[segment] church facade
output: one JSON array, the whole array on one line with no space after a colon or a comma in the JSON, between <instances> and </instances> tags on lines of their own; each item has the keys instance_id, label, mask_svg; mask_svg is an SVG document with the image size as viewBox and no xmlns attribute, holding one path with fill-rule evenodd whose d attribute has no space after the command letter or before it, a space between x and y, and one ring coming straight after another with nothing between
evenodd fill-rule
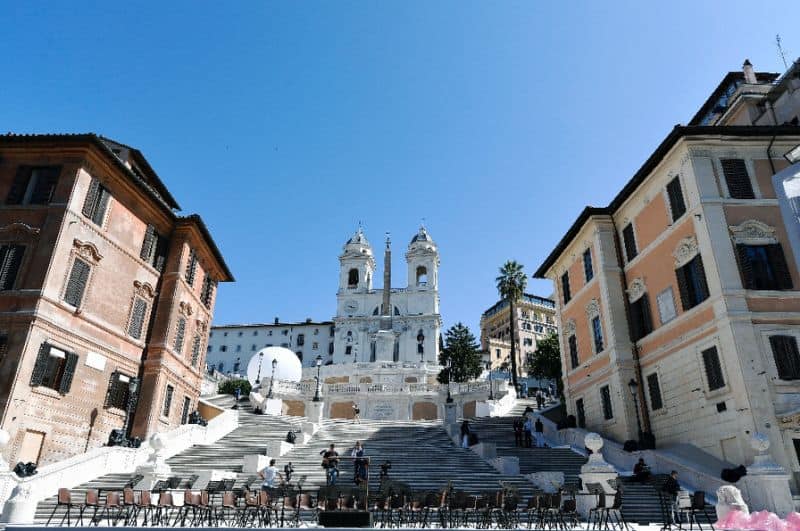
<instances>
[{"instance_id":1,"label":"church facade","mask_svg":"<svg viewBox=\"0 0 800 531\"><path fill-rule=\"evenodd\" d=\"M438 277L439 257L438 248L423 226L409 242L405 255L407 267L407 284L405 288L392 288L391 244L387 236L384 254L383 289L373 289L373 281L376 270L376 263L372 247L360 228L346 243L339 258L340 266L339 285L337 295L337 311L334 321L334 347L333 364L388 362L438 364L441 317L439 311Z\"/></svg>"}]
</instances>

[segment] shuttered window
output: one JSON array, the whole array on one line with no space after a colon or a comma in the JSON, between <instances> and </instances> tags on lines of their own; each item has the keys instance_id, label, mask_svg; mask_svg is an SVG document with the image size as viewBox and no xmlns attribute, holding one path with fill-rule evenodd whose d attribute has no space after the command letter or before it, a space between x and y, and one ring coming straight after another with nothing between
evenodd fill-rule
<instances>
[{"instance_id":1,"label":"shuttered window","mask_svg":"<svg viewBox=\"0 0 800 531\"><path fill-rule=\"evenodd\" d=\"M613 419L613 412L609 386L606 385L600 388L601 401L604 419L608 420Z\"/></svg>"},{"instance_id":2,"label":"shuttered window","mask_svg":"<svg viewBox=\"0 0 800 531\"><path fill-rule=\"evenodd\" d=\"M635 239L633 227L631 222L624 227L622 232L623 238L623 242L625 250L627 261L631 261L636 257L638 253Z\"/></svg>"},{"instance_id":3,"label":"shuttered window","mask_svg":"<svg viewBox=\"0 0 800 531\"><path fill-rule=\"evenodd\" d=\"M200 335L195 335L193 340L192 347L191 360L191 364L194 368L197 366L200 354L200 349L202 341Z\"/></svg>"},{"instance_id":4,"label":"shuttered window","mask_svg":"<svg viewBox=\"0 0 800 531\"><path fill-rule=\"evenodd\" d=\"M709 389L711 391L725 387L725 381L723 376L721 364L716 347L712 347L703 351L702 352L702 356Z\"/></svg>"},{"instance_id":5,"label":"shuttered window","mask_svg":"<svg viewBox=\"0 0 800 531\"><path fill-rule=\"evenodd\" d=\"M598 353L602 352L604 348L604 343L603 339L602 328L599 316L595 316L591 321L592 328L595 348L595 352Z\"/></svg>"},{"instance_id":6,"label":"shuttered window","mask_svg":"<svg viewBox=\"0 0 800 531\"><path fill-rule=\"evenodd\" d=\"M206 274L204 280L202 288L200 297L202 302L206 308L210 309L217 283L209 276L211 275Z\"/></svg>"},{"instance_id":7,"label":"shuttered window","mask_svg":"<svg viewBox=\"0 0 800 531\"><path fill-rule=\"evenodd\" d=\"M90 184L84 203L82 211L83 215L90 219L97 225L102 225L105 214L110 197L108 190L100 184L99 180L93 178Z\"/></svg>"},{"instance_id":8,"label":"shuttered window","mask_svg":"<svg viewBox=\"0 0 800 531\"><path fill-rule=\"evenodd\" d=\"M90 270L90 265L86 262L78 258L75 258L67 283L64 295L64 301L69 304L75 307L80 307L88 281Z\"/></svg>"},{"instance_id":9,"label":"shuttered window","mask_svg":"<svg viewBox=\"0 0 800 531\"><path fill-rule=\"evenodd\" d=\"M181 424L187 424L191 405L191 399L188 397L184 397L182 410L181 417Z\"/></svg>"},{"instance_id":10,"label":"shuttered window","mask_svg":"<svg viewBox=\"0 0 800 531\"><path fill-rule=\"evenodd\" d=\"M708 298L709 294L704 268L701 256L698 254L689 262L676 270L676 276L680 293L683 310L686 311L696 306Z\"/></svg>"},{"instance_id":11,"label":"shuttered window","mask_svg":"<svg viewBox=\"0 0 800 531\"><path fill-rule=\"evenodd\" d=\"M778 374L779 380L796 380L800 379L800 353L798 350L797 340L794 336L776 335L769 338L770 343Z\"/></svg>"},{"instance_id":12,"label":"shuttered window","mask_svg":"<svg viewBox=\"0 0 800 531\"><path fill-rule=\"evenodd\" d=\"M169 417L171 406L171 404L174 392L174 387L171 385L167 385L166 388L165 397L162 412L162 416Z\"/></svg>"},{"instance_id":13,"label":"shuttered window","mask_svg":"<svg viewBox=\"0 0 800 531\"><path fill-rule=\"evenodd\" d=\"M657 374L654 373L647 376L647 382L650 398L651 409L655 411L663 408L663 404L661 392Z\"/></svg>"},{"instance_id":14,"label":"shuttered window","mask_svg":"<svg viewBox=\"0 0 800 531\"><path fill-rule=\"evenodd\" d=\"M630 303L631 332L633 341L637 341L652 332L653 328L648 295L644 294L637 301Z\"/></svg>"},{"instance_id":15,"label":"shuttered window","mask_svg":"<svg viewBox=\"0 0 800 531\"><path fill-rule=\"evenodd\" d=\"M0 334L0 364L2 364L7 354L8 350L8 336L4 334Z\"/></svg>"},{"instance_id":16,"label":"shuttered window","mask_svg":"<svg viewBox=\"0 0 800 531\"><path fill-rule=\"evenodd\" d=\"M721 164L730 197L738 199L752 199L755 197L751 181L747 171L746 165L744 159L721 159Z\"/></svg>"},{"instance_id":17,"label":"shuttered window","mask_svg":"<svg viewBox=\"0 0 800 531\"><path fill-rule=\"evenodd\" d=\"M579 366L579 361L577 345L577 337L573 334L569 336L568 341L569 355L570 353L571 368L574 369Z\"/></svg>"},{"instance_id":18,"label":"shuttered window","mask_svg":"<svg viewBox=\"0 0 800 531\"><path fill-rule=\"evenodd\" d=\"M13 290L24 253L25 247L21 245L10 244L0 247L0 291Z\"/></svg>"},{"instance_id":19,"label":"shuttered window","mask_svg":"<svg viewBox=\"0 0 800 531\"><path fill-rule=\"evenodd\" d=\"M686 208L680 182L680 178L676 176L667 184L667 194L672 218L673 222L680 218L686 211Z\"/></svg>"},{"instance_id":20,"label":"shuttered window","mask_svg":"<svg viewBox=\"0 0 800 531\"><path fill-rule=\"evenodd\" d=\"M187 283L191 286L193 286L196 274L198 260L195 251L191 250L185 274L185 279Z\"/></svg>"},{"instance_id":21,"label":"shuttered window","mask_svg":"<svg viewBox=\"0 0 800 531\"><path fill-rule=\"evenodd\" d=\"M569 275L566 271L561 277L561 282L563 301L565 305L569 302L571 298L570 288Z\"/></svg>"},{"instance_id":22,"label":"shuttered window","mask_svg":"<svg viewBox=\"0 0 800 531\"><path fill-rule=\"evenodd\" d=\"M780 244L756 245L737 244L736 249L738 262L743 285L745 289L768 290L789 290L793 288L793 284L784 253Z\"/></svg>"},{"instance_id":23,"label":"shuttered window","mask_svg":"<svg viewBox=\"0 0 800 531\"><path fill-rule=\"evenodd\" d=\"M64 351L45 342L41 346L32 373L30 385L34 387L42 386L57 390L61 395L66 395L70 390L77 365L78 358L77 354Z\"/></svg>"},{"instance_id":24,"label":"shuttered window","mask_svg":"<svg viewBox=\"0 0 800 531\"><path fill-rule=\"evenodd\" d=\"M5 203L10 205L21 204L48 204L52 199L61 170L61 166L47 166L43 167L19 166Z\"/></svg>"},{"instance_id":25,"label":"shuttered window","mask_svg":"<svg viewBox=\"0 0 800 531\"><path fill-rule=\"evenodd\" d=\"M144 320L147 312L148 306L147 302L141 298L137 297L134 302L128 331L128 335L136 339L141 339L144 326Z\"/></svg>"},{"instance_id":26,"label":"shuttered window","mask_svg":"<svg viewBox=\"0 0 800 531\"><path fill-rule=\"evenodd\" d=\"M114 371L111 375L105 401L105 407L126 410L129 396L129 385L132 377L118 371Z\"/></svg>"},{"instance_id":27,"label":"shuttered window","mask_svg":"<svg viewBox=\"0 0 800 531\"><path fill-rule=\"evenodd\" d=\"M583 263L586 282L587 283L591 281L593 277L593 266L591 253L591 249L586 249L583 254Z\"/></svg>"},{"instance_id":28,"label":"shuttered window","mask_svg":"<svg viewBox=\"0 0 800 531\"><path fill-rule=\"evenodd\" d=\"M185 333L186 323L186 318L180 317L177 322L176 329L175 339L174 344L174 349L176 353L181 354L183 350L183 346Z\"/></svg>"},{"instance_id":29,"label":"shuttered window","mask_svg":"<svg viewBox=\"0 0 800 531\"><path fill-rule=\"evenodd\" d=\"M140 253L140 258L151 265L161 273L165 265L168 240L157 233L156 228L152 225L148 225L145 234Z\"/></svg>"},{"instance_id":30,"label":"shuttered window","mask_svg":"<svg viewBox=\"0 0 800 531\"><path fill-rule=\"evenodd\" d=\"M585 428L586 424L585 412L585 408L583 398L576 400L576 410L577 424L578 428Z\"/></svg>"}]
</instances>

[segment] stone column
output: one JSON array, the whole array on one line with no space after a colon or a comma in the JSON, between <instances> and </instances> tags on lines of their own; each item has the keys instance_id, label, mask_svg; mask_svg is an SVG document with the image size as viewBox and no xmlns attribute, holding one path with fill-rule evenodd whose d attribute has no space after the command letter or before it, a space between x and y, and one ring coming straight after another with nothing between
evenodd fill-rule
<instances>
[{"instance_id":1,"label":"stone column","mask_svg":"<svg viewBox=\"0 0 800 531\"><path fill-rule=\"evenodd\" d=\"M457 422L457 406L455 402L445 402L444 407L444 425L446 426Z\"/></svg>"},{"instance_id":2,"label":"stone column","mask_svg":"<svg viewBox=\"0 0 800 531\"><path fill-rule=\"evenodd\" d=\"M753 462L747 469L747 474L742 480L747 487L748 499L748 505L752 511L768 510L784 517L795 509L789 484L790 474L773 460L768 452L770 445L769 437L760 433L754 433L751 439L751 445L756 454Z\"/></svg>"},{"instance_id":3,"label":"stone column","mask_svg":"<svg viewBox=\"0 0 800 531\"><path fill-rule=\"evenodd\" d=\"M316 402L312 401L308 401L306 404L306 415L309 421L317 425L321 424L323 417L324 406L325 402L321 401Z\"/></svg>"},{"instance_id":4,"label":"stone column","mask_svg":"<svg viewBox=\"0 0 800 531\"><path fill-rule=\"evenodd\" d=\"M618 475L615 468L605 461L600 451L604 443L603 439L598 433L588 433L584 439L584 446L592 452L587 463L581 467L582 489L577 497L577 509L582 518L587 518L589 510L595 506L596 497L591 495L587 485L598 483L607 496L606 505L610 506L613 500L607 499L616 493L607 482L612 479L617 479Z\"/></svg>"}]
</instances>

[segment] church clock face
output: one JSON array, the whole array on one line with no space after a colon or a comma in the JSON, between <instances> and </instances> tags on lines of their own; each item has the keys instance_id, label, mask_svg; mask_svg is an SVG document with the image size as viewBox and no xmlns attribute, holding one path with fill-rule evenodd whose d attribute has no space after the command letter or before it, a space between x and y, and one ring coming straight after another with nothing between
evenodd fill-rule
<instances>
[{"instance_id":1,"label":"church clock face","mask_svg":"<svg viewBox=\"0 0 800 531\"><path fill-rule=\"evenodd\" d=\"M357 301L353 300L349 300L345 302L344 307L345 311L349 313L354 313L358 310L359 306Z\"/></svg>"}]
</instances>

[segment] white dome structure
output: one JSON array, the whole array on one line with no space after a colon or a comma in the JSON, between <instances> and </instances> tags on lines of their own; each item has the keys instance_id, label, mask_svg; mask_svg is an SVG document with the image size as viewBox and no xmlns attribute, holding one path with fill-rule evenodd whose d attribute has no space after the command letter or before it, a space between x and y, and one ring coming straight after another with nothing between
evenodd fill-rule
<instances>
[{"instance_id":1,"label":"white dome structure","mask_svg":"<svg viewBox=\"0 0 800 531\"><path fill-rule=\"evenodd\" d=\"M277 360L274 376L276 380L281 380L295 382L299 382L302 377L302 364L300 360L294 352L286 348L282 347L273 346L262 349L252 356L247 366L247 379L254 386L258 384L259 374L260 374L261 383L268 382L272 375L272 366L273 360Z\"/></svg>"}]
</instances>

